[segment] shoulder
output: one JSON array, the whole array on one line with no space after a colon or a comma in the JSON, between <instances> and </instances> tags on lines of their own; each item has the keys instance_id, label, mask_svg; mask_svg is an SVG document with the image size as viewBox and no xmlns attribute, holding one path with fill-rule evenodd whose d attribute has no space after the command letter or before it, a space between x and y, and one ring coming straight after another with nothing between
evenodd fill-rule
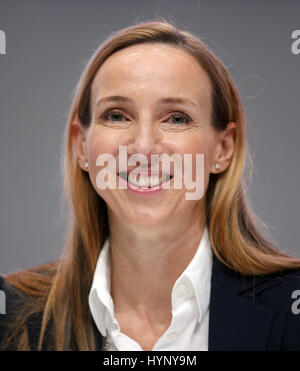
<instances>
[{"instance_id":1,"label":"shoulder","mask_svg":"<svg viewBox=\"0 0 300 371\"><path fill-rule=\"evenodd\" d=\"M282 343L281 346L283 350L300 350L300 269L295 270L291 270L284 272L277 277L278 284L262 293L262 299L271 303L283 313L285 313L285 323L283 331Z\"/></svg>"},{"instance_id":2,"label":"shoulder","mask_svg":"<svg viewBox=\"0 0 300 371\"><path fill-rule=\"evenodd\" d=\"M277 307L283 307L290 306L298 291L300 292L300 269L292 269L277 273L273 273L265 276L259 276L255 285L255 290L256 296L265 302L272 304Z\"/></svg>"},{"instance_id":3,"label":"shoulder","mask_svg":"<svg viewBox=\"0 0 300 371\"><path fill-rule=\"evenodd\" d=\"M13 273L5 277L0 275L0 349L2 348L7 335L16 334L26 331L28 335L29 347L34 350L38 342L43 315L43 310L47 297L57 266L56 262L52 262L43 265L19 272Z\"/></svg>"},{"instance_id":4,"label":"shoulder","mask_svg":"<svg viewBox=\"0 0 300 371\"><path fill-rule=\"evenodd\" d=\"M271 273L264 275L245 275L229 268L216 259L214 262L214 267L212 280L213 306L218 313L215 315L220 316L220 309L224 310L224 305L227 309L227 313L231 314L232 308L236 308L235 313L246 321L243 325L248 331L255 332L258 328L253 329L248 327L255 326L259 326L265 329L273 340L283 350L300 350L300 269L289 269L284 271ZM255 313L252 323L246 319ZM268 325L265 317L268 317L270 327L266 330ZM240 312L244 310L244 317ZM227 302L223 303L225 297ZM232 321L236 320L232 316Z\"/></svg>"},{"instance_id":5,"label":"shoulder","mask_svg":"<svg viewBox=\"0 0 300 371\"><path fill-rule=\"evenodd\" d=\"M22 294L11 285L0 275L0 349L6 334L8 332L10 323L12 323L13 319L13 313L18 312L19 308L21 310L23 298Z\"/></svg>"},{"instance_id":6,"label":"shoulder","mask_svg":"<svg viewBox=\"0 0 300 371\"><path fill-rule=\"evenodd\" d=\"M274 273L266 276L260 281L258 278L258 282L252 292L255 293L255 298L260 304L265 305L274 310L273 327L278 329L278 334L281 332L281 341L280 350L300 350L300 272L299 268L294 270L289 270L279 273ZM248 295L252 295L250 290ZM282 331L279 331L280 326Z\"/></svg>"},{"instance_id":7,"label":"shoulder","mask_svg":"<svg viewBox=\"0 0 300 371\"><path fill-rule=\"evenodd\" d=\"M286 304L286 297L290 295L295 290L300 289L300 268L296 269L286 269L286 270L262 275L254 273L250 275L246 275L231 268L224 264L214 256L213 261L213 269L212 280L215 284L227 287L227 288L236 293L254 296L258 299L258 297L263 298L267 301L273 302L276 305Z\"/></svg>"},{"instance_id":8,"label":"shoulder","mask_svg":"<svg viewBox=\"0 0 300 371\"><path fill-rule=\"evenodd\" d=\"M23 296L21 292L12 286L8 281L3 278L5 277L0 276L0 312L1 316L0 318L2 323L6 321L10 318L10 314L12 313L12 309L15 309L15 307L21 305L22 300Z\"/></svg>"}]
</instances>

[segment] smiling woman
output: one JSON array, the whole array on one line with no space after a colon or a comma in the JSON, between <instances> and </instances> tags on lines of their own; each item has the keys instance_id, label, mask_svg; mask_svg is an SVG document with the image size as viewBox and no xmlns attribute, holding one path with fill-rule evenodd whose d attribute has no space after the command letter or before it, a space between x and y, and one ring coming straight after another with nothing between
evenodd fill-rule
<instances>
[{"instance_id":1,"label":"smiling woman","mask_svg":"<svg viewBox=\"0 0 300 371\"><path fill-rule=\"evenodd\" d=\"M166 21L154 21L133 25L114 34L97 49L83 72L77 87L66 127L66 144L63 169L66 193L70 209L70 235L60 261L8 275L2 279L0 287L7 295L7 315L0 326L0 340L3 349L34 350L258 350L300 349L300 322L290 309L292 293L300 286L300 260L286 255L264 238L256 218L248 205L245 193L244 172L247 149L246 123L242 103L232 78L222 63L202 41L188 31L182 31ZM176 177L197 174L200 165L196 160L200 154L204 160L202 172L194 185L203 184L203 195L198 199L186 199L187 186L176 187ZM101 156L115 160L116 166L106 166L107 175L118 180L116 187L100 187L97 176L106 165ZM161 162L162 157L170 160L167 171ZM120 151L126 147L125 162L120 158Z\"/></svg>"}]
</instances>

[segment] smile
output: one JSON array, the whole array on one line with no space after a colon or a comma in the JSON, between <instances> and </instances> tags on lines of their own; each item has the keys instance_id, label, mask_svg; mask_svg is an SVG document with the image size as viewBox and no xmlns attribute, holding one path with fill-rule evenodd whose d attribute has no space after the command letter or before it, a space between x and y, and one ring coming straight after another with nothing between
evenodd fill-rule
<instances>
[{"instance_id":1,"label":"smile","mask_svg":"<svg viewBox=\"0 0 300 371\"><path fill-rule=\"evenodd\" d=\"M147 194L151 194L155 193L164 189L162 184L165 184L173 178L173 176L169 174L156 174L148 175L148 173L142 174L144 173L137 173L132 171L128 172L121 172L117 174L122 180L126 181L129 190L138 193Z\"/></svg>"},{"instance_id":2,"label":"smile","mask_svg":"<svg viewBox=\"0 0 300 371\"><path fill-rule=\"evenodd\" d=\"M139 174L137 175L132 172L129 173L129 176L126 172L122 172L118 175L125 180L130 184L136 186L136 187L149 188L157 187L163 183L171 179L172 177L170 174L166 175L158 175L160 174L152 175L148 176L147 174Z\"/></svg>"}]
</instances>

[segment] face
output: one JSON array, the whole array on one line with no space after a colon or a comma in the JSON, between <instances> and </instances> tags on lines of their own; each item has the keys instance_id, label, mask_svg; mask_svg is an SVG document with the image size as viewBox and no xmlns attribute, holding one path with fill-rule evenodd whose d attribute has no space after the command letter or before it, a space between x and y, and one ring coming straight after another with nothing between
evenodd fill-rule
<instances>
[{"instance_id":1,"label":"face","mask_svg":"<svg viewBox=\"0 0 300 371\"><path fill-rule=\"evenodd\" d=\"M209 174L224 171L229 163L233 148L231 136L229 131L219 134L211 126L211 102L212 90L209 77L194 58L186 52L173 46L153 43L134 45L117 52L107 59L97 72L91 88L91 125L84 129L78 122L74 122L74 136L77 148L78 158L82 169L89 172L90 179L96 191L105 201L108 207L108 211L118 219L139 226L155 227L179 217L183 220L194 218L196 214L205 214L205 195L209 181ZM119 146L126 146L128 159L132 154L141 154L146 156L150 168L150 154L171 156L178 153L183 160L185 154L192 154L192 162L193 176L195 181L196 154L204 154L204 173L201 181L204 185L204 194L200 200L187 200L185 196L187 191L184 185L181 189L174 189L174 166L170 171L170 189L163 189L153 192L145 192L133 191L123 178L116 175L117 188L120 181L127 184L127 189L99 189L97 185L97 175L107 164L97 167L96 162L99 155L108 154L116 160L116 174L119 174ZM222 162L221 171L214 168L217 161ZM138 167L139 163L134 166L128 166L128 171ZM83 161L88 161L88 170L83 165ZM123 98L107 99L113 96L118 96Z\"/></svg>"}]
</instances>

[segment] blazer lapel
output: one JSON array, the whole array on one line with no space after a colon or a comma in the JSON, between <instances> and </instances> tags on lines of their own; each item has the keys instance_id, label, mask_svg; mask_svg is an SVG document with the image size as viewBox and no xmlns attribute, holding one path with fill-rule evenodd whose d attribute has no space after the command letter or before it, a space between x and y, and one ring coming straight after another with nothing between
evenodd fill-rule
<instances>
[{"instance_id":1,"label":"blazer lapel","mask_svg":"<svg viewBox=\"0 0 300 371\"><path fill-rule=\"evenodd\" d=\"M248 276L242 275L230 269L223 264L214 256L211 286L210 312L209 323L209 350L276 350L280 348L280 343L285 321L286 311L279 308L273 308L272 306L262 302L256 295L269 288L280 283L275 275L257 276Z\"/></svg>"}]
</instances>

